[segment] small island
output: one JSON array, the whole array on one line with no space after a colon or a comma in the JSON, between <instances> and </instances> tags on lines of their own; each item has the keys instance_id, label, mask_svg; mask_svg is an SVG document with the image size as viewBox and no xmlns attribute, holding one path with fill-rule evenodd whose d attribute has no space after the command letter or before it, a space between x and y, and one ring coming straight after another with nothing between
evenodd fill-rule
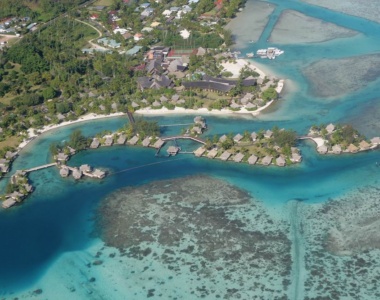
<instances>
[{"instance_id":1,"label":"small island","mask_svg":"<svg viewBox=\"0 0 380 300\"><path fill-rule=\"evenodd\" d=\"M317 150L319 154L331 154L352 153L356 153L377 148L380 144L380 137L374 137L370 140L361 134L349 124L341 125L343 124L331 124L317 126L315 125L311 127L306 138L312 139L317 145Z\"/></svg>"}]
</instances>

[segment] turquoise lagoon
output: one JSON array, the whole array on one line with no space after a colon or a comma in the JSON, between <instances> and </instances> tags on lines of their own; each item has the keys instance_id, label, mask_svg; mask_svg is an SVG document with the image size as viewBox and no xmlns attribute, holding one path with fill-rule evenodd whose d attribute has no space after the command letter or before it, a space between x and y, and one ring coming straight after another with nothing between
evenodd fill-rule
<instances>
[{"instance_id":1,"label":"turquoise lagoon","mask_svg":"<svg viewBox=\"0 0 380 300\"><path fill-rule=\"evenodd\" d=\"M36 189L23 205L0 213L1 244L0 296L6 299L22 298L53 299L145 299L149 296L153 299L214 299L226 297L232 299L275 299L266 282L268 274L261 274L261 279L245 277L239 284L221 275L215 283L206 277L195 278L193 274L183 272L177 273L149 256L141 260L125 256L115 248L105 246L94 225L98 205L113 192L125 187L139 187L161 180L180 179L189 176L206 175L223 180L248 192L257 204L284 228L291 244L290 282L281 299L316 299L323 296L333 299L379 299L380 288L373 282L367 284L368 278L377 278L380 254L376 243L368 250L345 256L333 255L323 247L325 237L329 235L329 230L335 226L336 207L341 211L340 221L353 215L352 207L378 218L376 202L379 198L380 166L380 154L379 150L355 155L319 156L311 142L301 142L299 146L305 159L300 165L285 168L250 166L195 158L187 153L172 158L155 157L154 150L119 146L81 152L70 160L70 165L88 164L107 169L112 175L101 181L85 180L78 182L60 177L56 169L47 169L32 173L30 178ZM312 124L336 122L351 122L369 137L380 135L380 96L379 74L360 78L360 89L329 98L318 97L315 92L324 87L305 76L305 69L315 62L357 56L365 57L380 51L380 24L296 1L272 1L275 9L258 42L241 49L242 53L269 46L266 41L282 11L289 9L357 31L358 35L350 38L336 39L322 43L275 45L286 52L274 61L259 60L260 64L292 83L280 100L265 113L257 117L244 116L234 117L205 116L209 126L208 135L258 130L276 126L295 129L299 134L304 134ZM119 117L76 124L45 133L26 147L14 163L13 170L23 169L50 162L49 145L53 142L64 142L72 131L79 127L87 137L104 130L115 130L127 122L126 118ZM180 132L182 126L164 126L192 122L193 116L149 116L161 125L163 135L172 135ZM190 151L198 146L189 142L181 142L181 147ZM194 292L194 287L204 286L215 292ZM350 80L355 70L350 69L342 79ZM160 245L152 243L153 250L160 254ZM226 286L231 287L228 297L222 292ZM353 277L361 288L351 285ZM254 284L265 288L248 289ZM282 279L282 275L274 273L272 277ZM263 225L256 224L264 233ZM93 264L100 259L102 264ZM364 213L357 216L363 218Z\"/></svg>"}]
</instances>

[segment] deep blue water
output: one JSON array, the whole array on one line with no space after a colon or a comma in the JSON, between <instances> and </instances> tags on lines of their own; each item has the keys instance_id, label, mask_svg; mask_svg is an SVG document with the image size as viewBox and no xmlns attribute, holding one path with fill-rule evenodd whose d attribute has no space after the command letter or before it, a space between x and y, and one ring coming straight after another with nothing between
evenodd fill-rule
<instances>
[{"instance_id":1,"label":"deep blue water","mask_svg":"<svg viewBox=\"0 0 380 300\"><path fill-rule=\"evenodd\" d=\"M99 202L112 191L130 185L140 185L156 180L183 177L187 175L206 174L224 179L248 191L267 206L280 206L290 200L296 199L306 202L322 202L368 184L379 186L380 170L374 163L380 162L380 151L373 151L356 155L328 156L317 156L313 143L300 142L304 160L302 164L286 168L251 166L200 159L185 154L170 158L158 158L154 156L154 150L150 149L117 146L82 152L69 161L70 165L88 164L108 169L112 175L101 181L87 180L76 182L70 179L62 179L55 168L32 173L30 178L37 190L19 207L0 212L1 244L0 295L29 290L63 253L85 249L92 241L93 212ZM375 82L363 89L333 101L313 97L310 93L310 85L300 71L301 67L323 58L337 58L378 52L380 48L380 25L366 20L307 5L297 1L272 0L277 6L273 16L257 45L264 47L278 15L285 9L295 9L311 16L359 31L364 34L352 38L311 45L287 45L282 47L287 53L275 61L260 61L296 83L300 88L294 93L286 95L269 113L256 117L216 117L206 116L209 127L206 136L271 128L275 126L294 129L300 134L304 134L312 124L353 121L356 125L360 123L360 115L375 108L379 109L380 86ZM14 163L13 170L24 169L50 162L49 145L53 142L63 142L74 129L80 128L85 135L89 136L104 130L116 130L126 122L126 118L113 118L73 125L47 133L31 143ZM185 123L191 123L194 116L169 116L165 117L148 117L162 125ZM379 125L378 115L368 115L367 125L360 128L368 136L374 136ZM179 134L181 127L162 127L163 135ZM197 145L187 142L182 142L183 148L193 150Z\"/></svg>"}]
</instances>

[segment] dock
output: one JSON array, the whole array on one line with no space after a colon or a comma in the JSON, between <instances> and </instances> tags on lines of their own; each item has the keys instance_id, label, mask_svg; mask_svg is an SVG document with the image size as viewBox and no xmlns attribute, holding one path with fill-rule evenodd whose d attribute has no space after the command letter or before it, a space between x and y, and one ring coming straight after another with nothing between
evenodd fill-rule
<instances>
[{"instance_id":1,"label":"dock","mask_svg":"<svg viewBox=\"0 0 380 300\"><path fill-rule=\"evenodd\" d=\"M163 138L161 138L161 140L166 142L167 141L181 139L189 139L195 141L204 145L205 144L207 143L203 140L199 138L190 136L184 136L180 135L182 136L175 136Z\"/></svg>"},{"instance_id":2,"label":"dock","mask_svg":"<svg viewBox=\"0 0 380 300\"><path fill-rule=\"evenodd\" d=\"M49 163L51 164L47 164L39 166L25 170L23 171L27 173L28 173L39 170L49 168L57 165L57 163Z\"/></svg>"}]
</instances>

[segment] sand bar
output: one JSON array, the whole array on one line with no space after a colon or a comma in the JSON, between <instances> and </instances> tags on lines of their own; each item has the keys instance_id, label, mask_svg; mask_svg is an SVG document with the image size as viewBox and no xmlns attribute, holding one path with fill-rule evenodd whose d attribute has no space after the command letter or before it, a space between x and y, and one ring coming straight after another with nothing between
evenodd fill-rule
<instances>
[{"instance_id":1,"label":"sand bar","mask_svg":"<svg viewBox=\"0 0 380 300\"><path fill-rule=\"evenodd\" d=\"M357 32L316 18L310 17L299 12L290 10L283 11L272 32L269 41L273 43L288 44L311 43L315 43L322 42L339 38L344 38L351 37L357 34Z\"/></svg>"}]
</instances>

